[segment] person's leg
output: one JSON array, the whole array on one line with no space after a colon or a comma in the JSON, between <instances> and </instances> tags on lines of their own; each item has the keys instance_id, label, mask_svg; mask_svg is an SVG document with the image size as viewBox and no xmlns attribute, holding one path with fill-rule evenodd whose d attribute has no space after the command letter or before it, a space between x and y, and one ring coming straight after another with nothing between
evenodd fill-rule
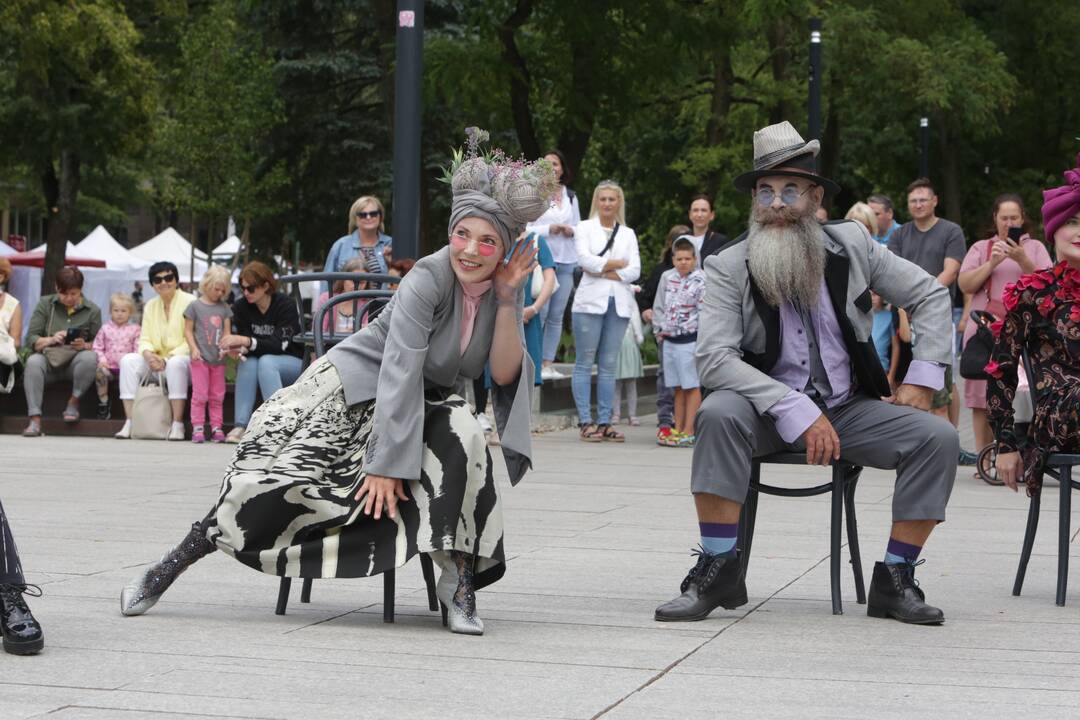
<instances>
[{"instance_id":1,"label":"person's leg","mask_svg":"<svg viewBox=\"0 0 1080 720\"><path fill-rule=\"evenodd\" d=\"M109 384L113 375L109 369L98 366L95 371L95 387L100 404L108 403L108 394Z\"/></svg>"},{"instance_id":2,"label":"person's leg","mask_svg":"<svg viewBox=\"0 0 1080 720\"><path fill-rule=\"evenodd\" d=\"M182 425L184 416L184 409L188 395L188 388L190 380L190 356L174 356L166 361L165 377L172 409L174 428L178 423Z\"/></svg>"},{"instance_id":3,"label":"person's leg","mask_svg":"<svg viewBox=\"0 0 1080 720\"><path fill-rule=\"evenodd\" d=\"M609 304L603 319L597 354L597 387L598 425L610 424L615 386L615 372L618 356L629 319L620 317L616 312L614 298L609 298Z\"/></svg>"},{"instance_id":4,"label":"person's leg","mask_svg":"<svg viewBox=\"0 0 1080 720\"><path fill-rule=\"evenodd\" d=\"M596 358L601 336L604 316L599 314L576 312L572 313L572 321L575 351L575 363L571 382L572 392L578 412L579 424L586 425L593 423L591 396L591 371Z\"/></svg>"},{"instance_id":5,"label":"person's leg","mask_svg":"<svg viewBox=\"0 0 1080 720\"><path fill-rule=\"evenodd\" d=\"M911 408L860 398L828 412L840 441L842 458L858 465L898 470L892 505L893 523L885 561L875 566L867 613L881 617L890 616L905 622L934 623L943 621L942 611L926 604L923 596L913 584L914 563L935 525L945 520L945 510L956 475L959 440L955 429L944 419ZM882 444L881 437L889 437L890 443Z\"/></svg>"},{"instance_id":6,"label":"person's leg","mask_svg":"<svg viewBox=\"0 0 1080 720\"><path fill-rule=\"evenodd\" d=\"M656 608L655 619L659 621L686 621L703 619L717 607L734 608L746 603L746 589L740 562L735 550L740 512L748 490L752 458L781 450L786 447L769 418L760 415L746 398L733 391L714 391L702 403L696 419L697 442L693 449L691 483L701 536L701 549L697 563L683 582L682 595Z\"/></svg>"},{"instance_id":7,"label":"person's leg","mask_svg":"<svg viewBox=\"0 0 1080 720\"><path fill-rule=\"evenodd\" d=\"M83 350L76 354L70 364L72 379L72 397L76 402L94 383L97 365L97 354L92 350Z\"/></svg>"},{"instance_id":8,"label":"person's leg","mask_svg":"<svg viewBox=\"0 0 1080 720\"><path fill-rule=\"evenodd\" d=\"M23 655L37 653L44 647L43 633L40 625L29 609L23 596L27 589L16 545L2 504L0 504L0 631L4 650L9 653Z\"/></svg>"},{"instance_id":9,"label":"person's leg","mask_svg":"<svg viewBox=\"0 0 1080 720\"><path fill-rule=\"evenodd\" d=\"M625 380L627 391L627 411L632 424L636 421L637 417L638 394L637 377Z\"/></svg>"},{"instance_id":10,"label":"person's leg","mask_svg":"<svg viewBox=\"0 0 1080 720\"><path fill-rule=\"evenodd\" d=\"M125 424L115 436L119 438L126 438L130 437L131 420L133 411L133 404L136 391L145 376L149 371L149 367L140 354L136 353L129 353L120 360L119 385L119 394L125 411Z\"/></svg>"},{"instance_id":11,"label":"person's leg","mask_svg":"<svg viewBox=\"0 0 1080 720\"><path fill-rule=\"evenodd\" d=\"M289 355L265 355L260 360L258 371L258 381L260 393L264 403L284 386L293 384L302 372L302 359Z\"/></svg>"},{"instance_id":12,"label":"person's leg","mask_svg":"<svg viewBox=\"0 0 1080 720\"><path fill-rule=\"evenodd\" d=\"M573 264L556 263L556 278L559 284L558 288L550 298L543 311L543 347L542 351L543 365L548 365L553 362L561 340L563 331L563 320L567 303L573 288Z\"/></svg>"},{"instance_id":13,"label":"person's leg","mask_svg":"<svg viewBox=\"0 0 1080 720\"><path fill-rule=\"evenodd\" d=\"M199 441L200 437L204 434L204 423L206 419L206 408L210 387L209 366L203 360L190 362L191 390L190 421L193 428L193 440Z\"/></svg>"},{"instance_id":14,"label":"person's leg","mask_svg":"<svg viewBox=\"0 0 1080 720\"><path fill-rule=\"evenodd\" d=\"M975 440L976 450L980 450L993 442L994 440L992 431L988 423L986 408L972 408L972 422Z\"/></svg>"},{"instance_id":15,"label":"person's leg","mask_svg":"<svg viewBox=\"0 0 1080 720\"><path fill-rule=\"evenodd\" d=\"M675 401L674 405L675 409L675 428L677 432L684 433L686 422L686 400L684 390L680 387L675 387L674 390Z\"/></svg>"},{"instance_id":16,"label":"person's leg","mask_svg":"<svg viewBox=\"0 0 1080 720\"><path fill-rule=\"evenodd\" d=\"M27 360L23 374L23 386L31 425L37 425L39 430L42 411L42 405L44 389L48 372L48 364L44 355L40 353L35 353L30 355Z\"/></svg>"},{"instance_id":17,"label":"person's leg","mask_svg":"<svg viewBox=\"0 0 1080 720\"><path fill-rule=\"evenodd\" d=\"M209 365L208 371L209 389L208 387L209 418L211 429L215 431L220 431L223 425L223 404L226 391L225 364Z\"/></svg>"},{"instance_id":18,"label":"person's leg","mask_svg":"<svg viewBox=\"0 0 1080 720\"><path fill-rule=\"evenodd\" d=\"M612 412L612 423L618 423L621 418L621 407L627 380L622 379L615 379L615 389Z\"/></svg>"},{"instance_id":19,"label":"person's leg","mask_svg":"<svg viewBox=\"0 0 1080 720\"><path fill-rule=\"evenodd\" d=\"M244 361L238 363L234 389L235 403L234 425L239 428L246 428L254 408L256 392L258 385L258 367L261 361L260 357L249 357Z\"/></svg>"},{"instance_id":20,"label":"person's leg","mask_svg":"<svg viewBox=\"0 0 1080 720\"><path fill-rule=\"evenodd\" d=\"M658 354L659 364L656 381L657 387L657 404L658 428L672 428L674 422L674 394L672 388L668 385L663 360L665 343L660 343L660 350Z\"/></svg>"},{"instance_id":21,"label":"person's leg","mask_svg":"<svg viewBox=\"0 0 1080 720\"><path fill-rule=\"evenodd\" d=\"M687 428L685 431L688 435L695 436L695 419L701 404L701 397L700 388L693 388L691 389L684 389L685 405L685 410L687 418Z\"/></svg>"}]
</instances>

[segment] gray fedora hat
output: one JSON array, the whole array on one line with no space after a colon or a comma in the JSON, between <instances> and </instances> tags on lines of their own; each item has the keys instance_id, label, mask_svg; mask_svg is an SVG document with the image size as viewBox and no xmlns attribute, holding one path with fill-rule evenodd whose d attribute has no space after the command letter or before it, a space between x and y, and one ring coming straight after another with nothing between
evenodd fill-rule
<instances>
[{"instance_id":1,"label":"gray fedora hat","mask_svg":"<svg viewBox=\"0 0 1080 720\"><path fill-rule=\"evenodd\" d=\"M750 192L758 178L766 176L790 176L806 178L823 187L828 195L836 194L840 189L838 184L816 173L815 159L820 150L820 144L818 140L805 141L788 120L756 131L753 136L754 158L754 169L735 177L734 186L742 192Z\"/></svg>"}]
</instances>

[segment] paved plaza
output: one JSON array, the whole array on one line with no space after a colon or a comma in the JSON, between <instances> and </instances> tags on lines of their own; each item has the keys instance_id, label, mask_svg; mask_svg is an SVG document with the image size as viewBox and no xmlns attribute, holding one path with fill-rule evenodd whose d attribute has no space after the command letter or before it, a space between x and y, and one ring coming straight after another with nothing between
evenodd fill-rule
<instances>
[{"instance_id":1,"label":"paved plaza","mask_svg":"<svg viewBox=\"0 0 1080 720\"><path fill-rule=\"evenodd\" d=\"M690 451L654 446L651 427L630 428L625 446L581 444L572 430L535 437L536 469L515 489L504 482L509 570L502 582L478 594L487 633L481 638L450 635L427 608L418 561L398 571L397 623L382 623L381 580L316 581L311 604L300 604L297 582L287 616L273 614L278 579L251 571L218 552L193 567L150 614L130 619L118 614L121 584L179 539L210 506L231 447L51 437L32 440L0 435L0 490L31 581L46 593L30 603L46 629L46 649L39 657L0 656L0 718L110 719L163 718L612 718L1015 718L1076 718L1080 707L1080 570L1067 608L1053 605L1057 490L1050 487L1023 597L1010 596L1027 506L1026 498L983 484L961 467L946 524L933 537L917 576L948 619L944 627L917 627L868 618L855 599L844 550L844 616L830 614L828 564L828 500L762 497L749 580L750 604L694 624L654 623L653 608L676 593L697 537L687 482ZM859 486L856 503L867 579L888 538L892 474L867 470ZM770 482L821 483L826 471L799 466L768 469Z\"/></svg>"}]
</instances>

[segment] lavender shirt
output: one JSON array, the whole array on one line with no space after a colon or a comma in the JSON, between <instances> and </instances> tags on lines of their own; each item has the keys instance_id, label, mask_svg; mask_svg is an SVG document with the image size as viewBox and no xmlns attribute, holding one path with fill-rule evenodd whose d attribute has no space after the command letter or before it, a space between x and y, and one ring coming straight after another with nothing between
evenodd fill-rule
<instances>
[{"instance_id":1,"label":"lavender shirt","mask_svg":"<svg viewBox=\"0 0 1080 720\"><path fill-rule=\"evenodd\" d=\"M784 301L779 308L781 341L778 360L769 374L774 379L788 386L792 390L766 412L774 419L777 432L786 443L794 443L821 414L819 406L809 397L802 392L811 377L810 342L798 312L790 303ZM840 326L823 280L821 284L818 307L810 312L819 344L820 357L833 393L824 400L826 407L833 408L849 400L852 394L851 362L845 346ZM919 385L940 391L944 384L944 366L932 362L913 360L905 377L905 384Z\"/></svg>"}]
</instances>

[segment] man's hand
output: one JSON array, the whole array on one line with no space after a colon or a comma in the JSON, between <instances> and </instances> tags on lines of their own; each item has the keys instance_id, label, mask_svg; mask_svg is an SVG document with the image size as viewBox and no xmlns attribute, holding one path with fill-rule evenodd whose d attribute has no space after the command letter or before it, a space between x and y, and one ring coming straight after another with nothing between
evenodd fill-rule
<instances>
[{"instance_id":1,"label":"man's hand","mask_svg":"<svg viewBox=\"0 0 1080 720\"><path fill-rule=\"evenodd\" d=\"M930 410L931 403L934 391L929 388L923 386L907 384L898 385L892 401L895 405L906 406L925 411Z\"/></svg>"},{"instance_id":2,"label":"man's hand","mask_svg":"<svg viewBox=\"0 0 1080 720\"><path fill-rule=\"evenodd\" d=\"M997 455L995 462L995 466L997 473L997 477L1004 482L1006 486L1015 492L1018 490L1018 482L1023 476L1024 472L1023 461L1019 452L1011 452Z\"/></svg>"},{"instance_id":3,"label":"man's hand","mask_svg":"<svg viewBox=\"0 0 1080 720\"><path fill-rule=\"evenodd\" d=\"M381 518L383 506L386 506L387 514L391 519L396 518L398 501L407 502L408 498L404 490L403 480L368 474L353 499L360 501L363 497L363 511L365 515L371 515L374 509L373 518L377 520Z\"/></svg>"},{"instance_id":4,"label":"man's hand","mask_svg":"<svg viewBox=\"0 0 1080 720\"><path fill-rule=\"evenodd\" d=\"M828 465L831 461L840 459L840 441L833 427L825 415L821 414L803 434L802 439L806 443L807 453L807 464L814 465Z\"/></svg>"}]
</instances>

